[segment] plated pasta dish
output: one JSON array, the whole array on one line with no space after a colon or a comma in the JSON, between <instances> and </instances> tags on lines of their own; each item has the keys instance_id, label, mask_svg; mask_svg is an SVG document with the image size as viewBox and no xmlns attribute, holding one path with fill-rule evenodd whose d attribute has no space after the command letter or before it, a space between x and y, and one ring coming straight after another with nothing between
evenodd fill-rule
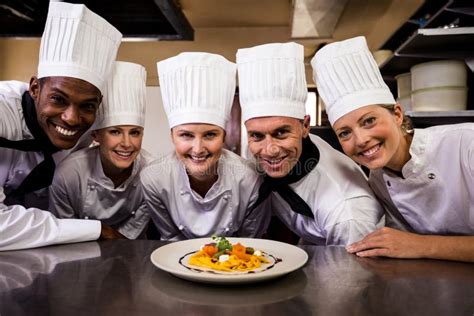
<instances>
[{"instance_id":1,"label":"plated pasta dish","mask_svg":"<svg viewBox=\"0 0 474 316\"><path fill-rule=\"evenodd\" d=\"M246 273L254 273L266 270L273 266L278 260L272 256L264 252L240 243L231 244L225 237L219 237L213 236L211 242L204 245L198 250L187 254L180 259L180 263L189 269L199 272L224 273L233 273L237 274Z\"/></svg>"}]
</instances>

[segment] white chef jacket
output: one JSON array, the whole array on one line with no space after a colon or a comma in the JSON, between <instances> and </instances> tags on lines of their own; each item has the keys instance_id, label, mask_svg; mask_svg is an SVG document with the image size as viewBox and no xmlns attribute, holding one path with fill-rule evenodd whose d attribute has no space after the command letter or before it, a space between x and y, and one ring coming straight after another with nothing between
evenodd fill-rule
<instances>
[{"instance_id":1,"label":"white chef jacket","mask_svg":"<svg viewBox=\"0 0 474 316\"><path fill-rule=\"evenodd\" d=\"M401 227L422 234L459 235L474 235L474 124L470 123L438 126L423 129L415 129L411 145L409 151L412 158L402 167L402 178L385 169L378 169L371 172L369 181L375 192L382 200L391 201L396 210L388 210L393 212L397 210L412 228ZM392 226L388 221L387 225Z\"/></svg>"},{"instance_id":2,"label":"white chef jacket","mask_svg":"<svg viewBox=\"0 0 474 316\"><path fill-rule=\"evenodd\" d=\"M361 169L348 157L334 149L327 143L317 136L310 134L310 139L317 147L320 153L319 162L313 170L299 181L289 185L310 207L314 215L314 219L294 212L286 201L276 192L271 193L271 206L273 211L285 225L302 238L304 242L315 244L332 245L346 245L359 240L376 229L383 216L383 209L375 197L368 184L367 179Z\"/></svg>"},{"instance_id":3,"label":"white chef jacket","mask_svg":"<svg viewBox=\"0 0 474 316\"><path fill-rule=\"evenodd\" d=\"M141 176L142 186L151 217L161 235L162 240L179 240L203 237L209 237L213 235L223 236L260 237L265 231L268 224L270 215L266 208L265 201L250 213L251 208L258 198L258 190L262 181L256 172L254 165L228 150L223 149L218 164L218 179L203 198L191 189L188 176L183 163L179 160L174 152L152 163L142 171Z\"/></svg>"},{"instance_id":4,"label":"white chef jacket","mask_svg":"<svg viewBox=\"0 0 474 316\"><path fill-rule=\"evenodd\" d=\"M143 231L149 221L149 216L140 186L139 173L153 158L150 154L143 150L138 154L132 168L132 173L126 181L116 188L112 180L105 175L102 167L99 146L86 148L73 153L61 162L56 170L50 190L50 210L59 218L73 218L96 219L116 229L129 239L136 239Z\"/></svg>"},{"instance_id":5,"label":"white chef jacket","mask_svg":"<svg viewBox=\"0 0 474 316\"><path fill-rule=\"evenodd\" d=\"M101 230L101 225L99 221L59 220L50 213L37 207L47 205L47 188L26 195L25 204L33 207L27 208L21 205L6 206L3 202L5 198L4 190L7 192L18 187L31 170L43 160L43 154L36 152L26 152L0 147L0 250L8 250L30 248L54 244L94 240L99 237ZM32 136L25 123L21 102L23 93L28 90L28 84L16 81L5 81L0 83L0 136L12 140L31 139ZM60 151L52 156L57 163L63 157L65 153Z\"/></svg>"}]
</instances>

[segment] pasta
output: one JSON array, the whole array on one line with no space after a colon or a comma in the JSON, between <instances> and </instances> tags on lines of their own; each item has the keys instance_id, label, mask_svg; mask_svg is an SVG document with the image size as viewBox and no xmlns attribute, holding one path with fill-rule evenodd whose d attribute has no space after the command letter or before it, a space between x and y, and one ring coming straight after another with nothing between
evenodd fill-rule
<instances>
[{"instance_id":1,"label":"pasta","mask_svg":"<svg viewBox=\"0 0 474 316\"><path fill-rule=\"evenodd\" d=\"M232 245L224 237L215 237L216 243L207 244L189 258L189 264L202 267L209 268L214 270L230 272L235 271L249 271L260 267L264 263L270 263L263 255L260 251L255 251L251 248L245 247L239 243Z\"/></svg>"}]
</instances>

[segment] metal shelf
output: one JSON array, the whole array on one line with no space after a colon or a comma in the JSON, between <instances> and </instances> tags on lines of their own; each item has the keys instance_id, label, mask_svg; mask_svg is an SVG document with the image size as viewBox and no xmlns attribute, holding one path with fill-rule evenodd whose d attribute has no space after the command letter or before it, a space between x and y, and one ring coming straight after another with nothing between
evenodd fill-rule
<instances>
[{"instance_id":1,"label":"metal shelf","mask_svg":"<svg viewBox=\"0 0 474 316\"><path fill-rule=\"evenodd\" d=\"M446 58L465 59L474 57L474 27L461 27L459 28L450 28L446 29L442 28L430 29L420 29L395 52L397 56L432 58L441 59Z\"/></svg>"},{"instance_id":2,"label":"metal shelf","mask_svg":"<svg viewBox=\"0 0 474 316\"><path fill-rule=\"evenodd\" d=\"M394 77L399 74L409 72L412 66L425 62L442 59L464 59L469 66L474 65L474 20L472 16L474 12L474 2L470 0L450 0L446 1L436 0L426 2L414 16L394 34L387 44L394 52L393 56L380 66L383 77L393 92L397 91ZM407 116L411 119L415 127L426 127L435 125L452 124L468 122L474 122L474 92L474 73L469 73L468 78L469 93L468 98L468 111L416 112L406 112ZM443 28L447 25L457 25L462 27ZM414 21L420 23L420 28L415 29Z\"/></svg>"},{"instance_id":3,"label":"metal shelf","mask_svg":"<svg viewBox=\"0 0 474 316\"><path fill-rule=\"evenodd\" d=\"M404 114L409 117L416 128L422 128L437 125L456 124L461 123L474 122L474 110L467 110L465 111L439 111L427 112L429 111L417 112L408 111Z\"/></svg>"},{"instance_id":4,"label":"metal shelf","mask_svg":"<svg viewBox=\"0 0 474 316\"><path fill-rule=\"evenodd\" d=\"M441 28L431 29L419 29L404 43L395 51L394 55L385 62L380 68L382 73L386 76L394 76L409 71L411 67L419 63L425 62L438 59L466 59L474 57L474 27L464 27L460 28L455 28L445 29Z\"/></svg>"},{"instance_id":5,"label":"metal shelf","mask_svg":"<svg viewBox=\"0 0 474 316\"><path fill-rule=\"evenodd\" d=\"M469 117L473 119L474 121L474 110L466 110L462 111L418 111L420 112L407 111L404 113L408 116L413 117L442 117L446 118L453 117Z\"/></svg>"}]
</instances>

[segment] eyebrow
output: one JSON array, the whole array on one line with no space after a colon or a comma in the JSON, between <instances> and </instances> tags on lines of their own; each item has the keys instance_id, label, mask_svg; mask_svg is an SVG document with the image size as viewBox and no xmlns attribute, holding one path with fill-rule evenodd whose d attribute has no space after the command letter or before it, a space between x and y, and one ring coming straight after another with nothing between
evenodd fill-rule
<instances>
[{"instance_id":1,"label":"eyebrow","mask_svg":"<svg viewBox=\"0 0 474 316\"><path fill-rule=\"evenodd\" d=\"M177 129L176 132L180 133L184 132L192 134L196 134L196 132L185 129ZM218 133L219 131L219 129L210 129L212 130L207 130L202 132L202 134L213 132Z\"/></svg>"},{"instance_id":2,"label":"eyebrow","mask_svg":"<svg viewBox=\"0 0 474 316\"><path fill-rule=\"evenodd\" d=\"M50 91L53 92L58 93L65 97L65 98L69 99L70 97L67 93L56 87L51 87ZM83 101L80 103L94 102L98 102L100 101L100 97L92 97L85 100L81 100Z\"/></svg>"},{"instance_id":3,"label":"eyebrow","mask_svg":"<svg viewBox=\"0 0 474 316\"><path fill-rule=\"evenodd\" d=\"M370 111L368 112L363 115L357 120L357 124L361 124L359 123L364 120L367 116L372 114L373 112L374 111ZM343 130L349 128L346 124L345 126L343 126L335 130L336 133L341 130Z\"/></svg>"},{"instance_id":4,"label":"eyebrow","mask_svg":"<svg viewBox=\"0 0 474 316\"><path fill-rule=\"evenodd\" d=\"M367 117L367 116L372 114L373 112L374 111L370 111L368 112L363 115L358 119L357 123L359 123Z\"/></svg>"},{"instance_id":5,"label":"eyebrow","mask_svg":"<svg viewBox=\"0 0 474 316\"><path fill-rule=\"evenodd\" d=\"M246 132L250 133L267 134L273 134L278 131L281 130L288 130L292 128L292 126L288 124L286 124L273 129L274 130L266 131L261 131L249 130Z\"/></svg>"}]
</instances>

